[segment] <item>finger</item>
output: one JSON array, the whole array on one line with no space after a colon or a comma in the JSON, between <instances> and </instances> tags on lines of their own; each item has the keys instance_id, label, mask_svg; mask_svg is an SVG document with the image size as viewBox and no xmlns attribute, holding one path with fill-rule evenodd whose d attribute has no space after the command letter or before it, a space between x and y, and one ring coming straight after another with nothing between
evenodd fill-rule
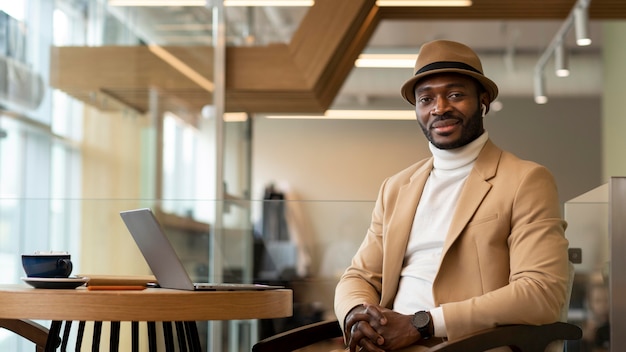
<instances>
[{"instance_id":1,"label":"finger","mask_svg":"<svg viewBox=\"0 0 626 352\"><path fill-rule=\"evenodd\" d=\"M373 318L382 325L385 325L387 322L387 320L381 308L381 307L375 305L367 304L368 303L364 304L365 312L365 313Z\"/></svg>"},{"instance_id":2,"label":"finger","mask_svg":"<svg viewBox=\"0 0 626 352\"><path fill-rule=\"evenodd\" d=\"M360 350L359 343L362 338L363 338L363 334L359 331L358 324L360 322L356 322L351 328L350 330L349 343L350 351L353 352Z\"/></svg>"},{"instance_id":3,"label":"finger","mask_svg":"<svg viewBox=\"0 0 626 352\"><path fill-rule=\"evenodd\" d=\"M345 328L348 332L349 331L353 328L354 324L356 324L361 321L367 321L371 318L365 313L357 313L359 314L354 314L350 316L346 319Z\"/></svg>"},{"instance_id":4,"label":"finger","mask_svg":"<svg viewBox=\"0 0 626 352\"><path fill-rule=\"evenodd\" d=\"M350 352L353 352L360 351L361 348L360 347L359 343L360 339L355 337L353 333L349 341L349 348Z\"/></svg>"},{"instance_id":5,"label":"finger","mask_svg":"<svg viewBox=\"0 0 626 352\"><path fill-rule=\"evenodd\" d=\"M358 323L360 322L357 322L353 325L352 326L350 330L351 335L354 335L358 330Z\"/></svg>"},{"instance_id":6,"label":"finger","mask_svg":"<svg viewBox=\"0 0 626 352\"><path fill-rule=\"evenodd\" d=\"M366 338L362 339L361 339L359 344L361 348L361 351L374 352L385 352L384 350L379 347L374 343L370 340Z\"/></svg>"},{"instance_id":7,"label":"finger","mask_svg":"<svg viewBox=\"0 0 626 352\"><path fill-rule=\"evenodd\" d=\"M352 325L356 322L362 320L364 320L362 316L364 311L363 304L359 304L351 309L348 313L344 319L346 331L350 331Z\"/></svg>"},{"instance_id":8,"label":"finger","mask_svg":"<svg viewBox=\"0 0 626 352\"><path fill-rule=\"evenodd\" d=\"M377 330L372 327L368 322L364 321L354 325L354 329L352 331L352 336L356 335L355 339L359 342L364 338L369 340L378 345L383 345L385 341L383 337L379 334Z\"/></svg>"}]
</instances>

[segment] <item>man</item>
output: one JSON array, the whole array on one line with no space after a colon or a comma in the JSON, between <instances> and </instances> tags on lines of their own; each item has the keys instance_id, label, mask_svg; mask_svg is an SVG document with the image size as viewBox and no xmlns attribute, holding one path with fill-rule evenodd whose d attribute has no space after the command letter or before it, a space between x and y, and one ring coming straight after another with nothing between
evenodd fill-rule
<instances>
[{"instance_id":1,"label":"man","mask_svg":"<svg viewBox=\"0 0 626 352\"><path fill-rule=\"evenodd\" d=\"M468 46L450 41L438 40L423 44L415 65L415 75L402 86L402 96L415 107L418 122L429 142L432 157L418 162L384 181L380 189L366 237L336 287L335 310L351 351L389 351L407 347L411 351L418 351L446 339L453 340L476 331L504 324L543 324L558 321L566 300L569 278L568 243L564 236L566 223L562 220L555 181L547 169L535 163L523 160L494 146L483 126L483 120L498 92L497 84L484 76L479 57Z\"/></svg>"}]
</instances>

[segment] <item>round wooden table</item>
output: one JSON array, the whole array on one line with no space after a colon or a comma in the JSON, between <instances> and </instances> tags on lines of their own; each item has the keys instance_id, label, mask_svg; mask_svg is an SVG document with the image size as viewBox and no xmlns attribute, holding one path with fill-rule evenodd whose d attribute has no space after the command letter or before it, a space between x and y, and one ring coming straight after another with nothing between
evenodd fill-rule
<instances>
[{"instance_id":1,"label":"round wooden table","mask_svg":"<svg viewBox=\"0 0 626 352\"><path fill-rule=\"evenodd\" d=\"M81 339L77 339L77 348L82 345L82 334L85 320L94 322L93 346L99 347L103 321L111 322L110 345L119 349L120 339L120 322L132 322L132 351L139 351L138 325L140 321L148 323L149 351L157 351L157 343L155 322L162 322L165 345L167 350L174 349L174 329L176 333L178 344L193 351L201 351L201 345L195 321L261 319L287 317L292 315L292 289L253 290L249 291L189 291L158 288L148 288L141 290L88 290L85 286L74 289L38 289L23 285L0 285L0 321L3 326L21 334L28 331L30 338L42 351L55 351L59 345L66 343L65 336L71 328L71 321L78 321ZM38 324L34 328L30 320L52 320L49 332L45 331ZM66 321L65 332L62 332L62 321ZM175 329L170 323L175 323Z\"/></svg>"},{"instance_id":2,"label":"round wooden table","mask_svg":"<svg viewBox=\"0 0 626 352\"><path fill-rule=\"evenodd\" d=\"M157 288L149 288L142 290L91 291L82 286L76 289L37 289L24 285L0 285L0 318L19 319L104 321L189 321L258 319L288 317L292 315L292 291L288 289L281 289L246 291L188 291Z\"/></svg>"}]
</instances>

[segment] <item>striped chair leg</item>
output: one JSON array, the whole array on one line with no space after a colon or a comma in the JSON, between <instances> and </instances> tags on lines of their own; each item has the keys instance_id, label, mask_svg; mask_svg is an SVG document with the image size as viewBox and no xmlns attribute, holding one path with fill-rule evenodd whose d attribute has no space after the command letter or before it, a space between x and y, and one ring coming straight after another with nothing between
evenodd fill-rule
<instances>
[{"instance_id":1,"label":"striped chair leg","mask_svg":"<svg viewBox=\"0 0 626 352\"><path fill-rule=\"evenodd\" d=\"M149 351L152 352L157 352L156 328L155 322L147 322L148 332Z\"/></svg>"},{"instance_id":2,"label":"striped chair leg","mask_svg":"<svg viewBox=\"0 0 626 352\"><path fill-rule=\"evenodd\" d=\"M135 321L131 322L131 333L132 339L131 337L132 343L132 347L131 345L132 352L139 352L139 322Z\"/></svg>"},{"instance_id":3,"label":"striped chair leg","mask_svg":"<svg viewBox=\"0 0 626 352\"><path fill-rule=\"evenodd\" d=\"M184 322L177 321L176 323L175 321L176 333L180 352L187 352L187 346L188 348L185 332Z\"/></svg>"},{"instance_id":4,"label":"striped chair leg","mask_svg":"<svg viewBox=\"0 0 626 352\"><path fill-rule=\"evenodd\" d=\"M182 322L179 321L175 322L161 322L162 326L163 339L166 352L192 352L201 351L202 348L196 323L195 321L188 321ZM60 352L66 352L72 333L73 321L52 321L50 327L47 332L46 346L39 350L46 352L56 352L58 347ZM109 348L109 352L118 352L126 348L120 348L121 321L111 321L110 325ZM159 351L156 323L155 321L147 322L148 342L148 348L149 352L155 352ZM91 351L100 351L103 323L102 321L93 321L93 336L91 342ZM131 352L139 352L139 334L140 330L138 320L131 322ZM79 321L76 330L76 339L75 352L81 352L86 326L86 321Z\"/></svg>"},{"instance_id":5,"label":"striped chair leg","mask_svg":"<svg viewBox=\"0 0 626 352\"><path fill-rule=\"evenodd\" d=\"M102 321L95 321L94 324L94 328L92 344L92 352L99 352L102 328Z\"/></svg>"},{"instance_id":6,"label":"striped chair leg","mask_svg":"<svg viewBox=\"0 0 626 352\"><path fill-rule=\"evenodd\" d=\"M47 352L51 352L56 350L60 343L60 333L61 329L62 321L52 321L50 326L48 338L46 343L45 350Z\"/></svg>"},{"instance_id":7,"label":"striped chair leg","mask_svg":"<svg viewBox=\"0 0 626 352\"><path fill-rule=\"evenodd\" d=\"M184 322L184 324L186 328L186 333L187 339L189 342L191 352L192 351L201 351L201 346L198 332L197 328L196 323L195 321L186 321L188 322Z\"/></svg>"},{"instance_id":8,"label":"striped chair leg","mask_svg":"<svg viewBox=\"0 0 626 352\"><path fill-rule=\"evenodd\" d=\"M173 331L171 322L162 322L163 331L165 347L166 348L166 352L175 352Z\"/></svg>"},{"instance_id":9,"label":"striped chair leg","mask_svg":"<svg viewBox=\"0 0 626 352\"><path fill-rule=\"evenodd\" d=\"M80 321L79 324L76 341L75 351L78 352L81 350L85 327L85 321Z\"/></svg>"},{"instance_id":10,"label":"striped chair leg","mask_svg":"<svg viewBox=\"0 0 626 352\"><path fill-rule=\"evenodd\" d=\"M118 321L112 321L110 324L110 344L109 342L110 348L110 352L118 352L119 350L120 336L120 331L121 323Z\"/></svg>"},{"instance_id":11,"label":"striped chair leg","mask_svg":"<svg viewBox=\"0 0 626 352\"><path fill-rule=\"evenodd\" d=\"M66 352L69 341L68 341L70 336L72 324L72 321L65 321L65 323L63 335L61 342L61 346L60 350L63 352Z\"/></svg>"}]
</instances>

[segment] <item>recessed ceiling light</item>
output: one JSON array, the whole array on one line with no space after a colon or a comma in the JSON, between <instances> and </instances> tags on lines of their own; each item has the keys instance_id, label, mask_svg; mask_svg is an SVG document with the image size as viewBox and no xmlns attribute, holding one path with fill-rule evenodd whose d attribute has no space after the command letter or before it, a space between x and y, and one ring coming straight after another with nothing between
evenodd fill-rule
<instances>
[{"instance_id":1,"label":"recessed ceiling light","mask_svg":"<svg viewBox=\"0 0 626 352\"><path fill-rule=\"evenodd\" d=\"M108 3L109 6L148 6L146 7L154 6L152 7L161 6L206 6L206 0L109 0Z\"/></svg>"},{"instance_id":2,"label":"recessed ceiling light","mask_svg":"<svg viewBox=\"0 0 626 352\"><path fill-rule=\"evenodd\" d=\"M108 3L111 6L195 6L199 7L208 5L206 0L109 0ZM224 0L224 6L231 7L239 6L244 7L256 7L265 6L269 7L276 6L288 6L293 7L312 6L315 2L312 0Z\"/></svg>"},{"instance_id":3,"label":"recessed ceiling light","mask_svg":"<svg viewBox=\"0 0 626 352\"><path fill-rule=\"evenodd\" d=\"M256 7L265 6L270 7L274 6L295 7L308 7L313 6L314 2L313 0L224 0L224 6L229 7Z\"/></svg>"},{"instance_id":4,"label":"recessed ceiling light","mask_svg":"<svg viewBox=\"0 0 626 352\"><path fill-rule=\"evenodd\" d=\"M355 62L355 67L368 68L413 68L416 60L417 54L366 54L360 54L358 58Z\"/></svg>"},{"instance_id":5,"label":"recessed ceiling light","mask_svg":"<svg viewBox=\"0 0 626 352\"><path fill-rule=\"evenodd\" d=\"M412 110L336 110L332 110L328 110L322 115L308 114L310 115L266 115L265 118L276 119L345 119L368 120L415 120L415 112Z\"/></svg>"},{"instance_id":6,"label":"recessed ceiling light","mask_svg":"<svg viewBox=\"0 0 626 352\"><path fill-rule=\"evenodd\" d=\"M377 0L377 5L380 7L446 7L467 7L472 6L472 0Z\"/></svg>"},{"instance_id":7,"label":"recessed ceiling light","mask_svg":"<svg viewBox=\"0 0 626 352\"><path fill-rule=\"evenodd\" d=\"M472 0L377 0L377 5L383 7L465 7L472 6ZM274 6L297 7L306 7L313 6L315 0L224 0L224 6L229 7L256 7L265 6L270 7ZM111 6L207 6L207 0L109 0L108 4Z\"/></svg>"}]
</instances>

